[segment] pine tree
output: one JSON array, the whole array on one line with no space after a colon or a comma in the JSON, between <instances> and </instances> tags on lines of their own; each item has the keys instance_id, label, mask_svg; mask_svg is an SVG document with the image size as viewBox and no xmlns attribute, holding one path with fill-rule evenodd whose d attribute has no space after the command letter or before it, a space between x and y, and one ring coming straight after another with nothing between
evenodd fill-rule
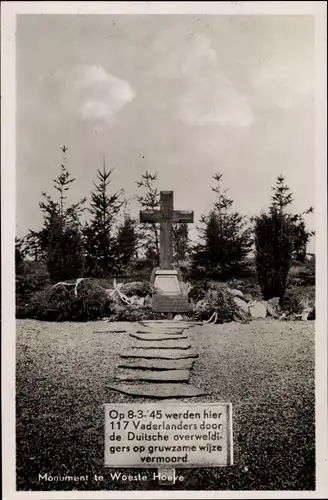
<instances>
[{"instance_id":1,"label":"pine tree","mask_svg":"<svg viewBox=\"0 0 328 500\"><path fill-rule=\"evenodd\" d=\"M227 190L222 190L221 184L222 180L222 174L218 173L213 177L216 182L215 186L210 188L216 194L216 199L213 207L208 216L202 216L201 220L203 227L199 228L201 239L195 249L193 259L193 273L194 277L208 277L225 281L230 278L237 275L245 267L244 260L250 250L252 243L252 237L251 230L248 226L246 217L237 212L231 212L233 200L227 196Z\"/></svg>"},{"instance_id":2,"label":"pine tree","mask_svg":"<svg viewBox=\"0 0 328 500\"><path fill-rule=\"evenodd\" d=\"M182 261L183 261L187 258L189 251L189 246L188 223L178 223L173 225L173 239L174 259L177 264Z\"/></svg>"},{"instance_id":3,"label":"pine tree","mask_svg":"<svg viewBox=\"0 0 328 500\"><path fill-rule=\"evenodd\" d=\"M288 274L291 261L293 245L289 222L281 211L279 205L275 211L274 207L269 214L262 213L260 216L255 218L255 235L256 267L259 284L263 294L264 299L268 300L274 297L279 297L281 304L285 293Z\"/></svg>"},{"instance_id":4,"label":"pine tree","mask_svg":"<svg viewBox=\"0 0 328 500\"><path fill-rule=\"evenodd\" d=\"M36 262L45 259L47 255L47 242L42 243L45 238L43 237L44 230L37 232L30 229L27 234L24 238L23 244L26 255L33 259ZM47 233L48 235L48 230Z\"/></svg>"},{"instance_id":5,"label":"pine tree","mask_svg":"<svg viewBox=\"0 0 328 500\"><path fill-rule=\"evenodd\" d=\"M285 183L285 179L283 175L278 175L275 186L271 188L273 192L271 199L272 203L270 209L272 211L276 211L281 214L285 213L285 209L293 202L293 196L291 192L289 187Z\"/></svg>"},{"instance_id":6,"label":"pine tree","mask_svg":"<svg viewBox=\"0 0 328 500\"><path fill-rule=\"evenodd\" d=\"M115 268L115 250L115 238L113 234L115 219L121 209L123 202L121 198L123 190L118 191L111 195L108 194L108 188L111 182L111 177L114 169L106 171L105 158L103 161L103 171L97 170L97 177L98 183L94 182L95 189L91 194L91 201L89 211L91 215L91 221L85 225L84 232L84 237L86 253L86 269L88 274L101 277L110 274Z\"/></svg>"},{"instance_id":7,"label":"pine tree","mask_svg":"<svg viewBox=\"0 0 328 500\"><path fill-rule=\"evenodd\" d=\"M140 223L138 228L139 242L139 249L147 261L154 266L159 266L159 232L160 224L153 222L151 223ZM157 180L157 173L153 174L153 175L146 171L141 177L141 180L136 183L138 187L145 190L145 194L135 197L140 204L142 210L158 210L160 207L160 194L155 184Z\"/></svg>"},{"instance_id":8,"label":"pine tree","mask_svg":"<svg viewBox=\"0 0 328 500\"><path fill-rule=\"evenodd\" d=\"M123 223L119 226L116 241L116 251L117 267L121 272L125 272L134 257L137 245L136 222L130 215L125 214Z\"/></svg>"},{"instance_id":9,"label":"pine tree","mask_svg":"<svg viewBox=\"0 0 328 500\"><path fill-rule=\"evenodd\" d=\"M314 209L312 206L303 212L296 214L289 213L285 210L293 203L293 196L290 189L285 183L285 179L283 175L278 175L275 186L272 188L273 194L271 197L271 201L270 212L277 212L282 215L283 215L289 227L293 248L292 256L297 260L304 262L306 258L307 245L312 237L315 233L307 230L304 216L314 213Z\"/></svg>"},{"instance_id":10,"label":"pine tree","mask_svg":"<svg viewBox=\"0 0 328 500\"><path fill-rule=\"evenodd\" d=\"M27 237L27 245L30 252L35 252L35 258L41 257L45 257L47 261L47 267L52 280L75 278L83 275L83 258L81 232L79 217L84 212L85 197L75 204L67 205L67 195L71 185L75 180L68 171L65 165L67 159L64 155L60 173L53 181L54 188L59 192L59 199L55 200L45 192L41 193L43 199L39 204L43 214L43 226L40 231L30 231ZM64 154L67 150L65 145L62 149Z\"/></svg>"}]
</instances>

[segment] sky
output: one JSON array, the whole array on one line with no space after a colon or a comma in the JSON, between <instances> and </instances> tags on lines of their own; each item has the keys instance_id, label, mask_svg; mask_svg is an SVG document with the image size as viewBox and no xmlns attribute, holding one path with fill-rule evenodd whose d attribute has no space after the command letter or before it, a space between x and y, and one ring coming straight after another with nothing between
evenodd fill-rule
<instances>
[{"instance_id":1,"label":"sky","mask_svg":"<svg viewBox=\"0 0 328 500\"><path fill-rule=\"evenodd\" d=\"M108 168L114 168L110 190L115 191L123 187L127 197L132 199L129 211L136 216L139 208L133 197L139 192L136 183L146 170L158 174L158 189L173 190L175 209L194 210L195 225L191 225L191 236L195 237L197 223L201 214L208 213L214 201L212 176L217 172L223 173L223 186L234 201L233 209L252 216L269 207L272 187L278 175L283 174L294 195L293 212L300 212L315 204L314 149L315 144L313 75L314 53L314 25L312 16L280 16L102 15L18 15L17 20L16 47L16 231L20 238L30 229L38 229L42 221L40 208L41 190L56 196L51 182L59 173L62 160L61 145L67 145L67 167L75 179L70 192L70 201L74 202L90 193L98 168L102 168L103 156ZM307 218L310 229L314 229L314 215ZM314 253L314 240L308 250Z\"/></svg>"}]
</instances>

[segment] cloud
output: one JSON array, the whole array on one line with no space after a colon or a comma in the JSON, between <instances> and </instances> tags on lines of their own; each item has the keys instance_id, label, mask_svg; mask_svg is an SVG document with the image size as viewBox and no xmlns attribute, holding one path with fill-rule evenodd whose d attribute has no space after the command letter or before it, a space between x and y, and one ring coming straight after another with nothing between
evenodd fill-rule
<instances>
[{"instance_id":1,"label":"cloud","mask_svg":"<svg viewBox=\"0 0 328 500\"><path fill-rule=\"evenodd\" d=\"M97 121L105 123L111 122L120 109L129 102L133 100L135 96L135 92L129 83L106 72L102 66L98 65L79 65L71 69L65 76L64 80L65 104L73 108L83 120Z\"/></svg>"},{"instance_id":2,"label":"cloud","mask_svg":"<svg viewBox=\"0 0 328 500\"><path fill-rule=\"evenodd\" d=\"M254 88L258 96L267 102L286 110L291 109L307 96L313 95L313 72L311 64L304 55L302 60L295 55L285 60L281 57L274 57L269 60L254 72L252 79Z\"/></svg>"},{"instance_id":3,"label":"cloud","mask_svg":"<svg viewBox=\"0 0 328 500\"><path fill-rule=\"evenodd\" d=\"M238 91L231 80L224 74L219 65L216 51L211 46L211 39L201 34L194 34L184 30L175 31L171 30L163 33L155 42L153 48L160 62L152 69L152 76L162 80L179 82L180 91L173 96L166 96L166 107L179 120L190 125L198 125L217 124L222 126L247 127L253 123L253 117L251 108L247 98Z\"/></svg>"}]
</instances>

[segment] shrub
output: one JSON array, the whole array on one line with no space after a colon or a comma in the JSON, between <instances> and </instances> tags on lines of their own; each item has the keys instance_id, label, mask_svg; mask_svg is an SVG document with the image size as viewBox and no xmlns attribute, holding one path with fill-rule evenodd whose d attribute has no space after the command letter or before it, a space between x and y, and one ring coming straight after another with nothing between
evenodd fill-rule
<instances>
[{"instance_id":1,"label":"shrub","mask_svg":"<svg viewBox=\"0 0 328 500\"><path fill-rule=\"evenodd\" d=\"M275 297L279 297L282 302L285 293L287 278L291 262L292 248L292 243L290 225L283 214L279 213L273 209L270 214L263 214L255 219L255 232L256 266L259 284L265 300Z\"/></svg>"},{"instance_id":2,"label":"shrub","mask_svg":"<svg viewBox=\"0 0 328 500\"><path fill-rule=\"evenodd\" d=\"M208 320L211 315L215 312L217 316L216 323L222 323L234 321L247 321L249 317L246 313L242 311L240 307L235 303L234 298L228 290L226 285L218 283L211 283L203 299L202 299L194 306L194 314L195 318L203 320Z\"/></svg>"},{"instance_id":3,"label":"shrub","mask_svg":"<svg viewBox=\"0 0 328 500\"><path fill-rule=\"evenodd\" d=\"M190 292L189 293L189 299L194 302L197 302L204 299L211 285L211 280L207 279L203 279L203 280L192 282L192 288Z\"/></svg>"},{"instance_id":4,"label":"shrub","mask_svg":"<svg viewBox=\"0 0 328 500\"><path fill-rule=\"evenodd\" d=\"M33 294L41 290L47 286L50 282L50 278L45 266L40 265L38 266L31 266L27 263L24 263L24 269L22 269L22 273L16 275L16 303L18 307L22 306L28 302Z\"/></svg>"},{"instance_id":5,"label":"shrub","mask_svg":"<svg viewBox=\"0 0 328 500\"><path fill-rule=\"evenodd\" d=\"M77 224L71 224L66 227L63 220L58 216L53 216L49 228L49 236L47 258L47 267L53 283L72 278L78 278L83 276L84 268L84 264L83 245L81 235Z\"/></svg>"},{"instance_id":6,"label":"shrub","mask_svg":"<svg viewBox=\"0 0 328 500\"><path fill-rule=\"evenodd\" d=\"M129 297L133 296L144 297L148 295L152 295L155 291L155 288L150 282L146 281L142 281L138 282L129 282L125 283L120 286L120 291Z\"/></svg>"},{"instance_id":7,"label":"shrub","mask_svg":"<svg viewBox=\"0 0 328 500\"><path fill-rule=\"evenodd\" d=\"M294 287L287 288L282 305L282 309L286 312L294 313L298 314L302 312L304 308L308 306L315 310L315 286L303 287Z\"/></svg>"},{"instance_id":8,"label":"shrub","mask_svg":"<svg viewBox=\"0 0 328 500\"><path fill-rule=\"evenodd\" d=\"M47 321L83 321L94 320L110 314L111 306L112 302L107 292L96 283L91 280L83 280L78 286L76 296L73 287L69 287L60 284L54 287L49 287L34 294L30 301L25 308L21 308L18 312L18 317L32 318Z\"/></svg>"}]
</instances>

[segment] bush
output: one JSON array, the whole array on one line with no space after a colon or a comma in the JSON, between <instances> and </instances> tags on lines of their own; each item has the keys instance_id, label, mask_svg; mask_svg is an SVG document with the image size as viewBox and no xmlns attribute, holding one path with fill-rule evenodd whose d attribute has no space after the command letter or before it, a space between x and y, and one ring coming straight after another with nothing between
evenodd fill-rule
<instances>
[{"instance_id":1,"label":"bush","mask_svg":"<svg viewBox=\"0 0 328 500\"><path fill-rule=\"evenodd\" d=\"M133 304L132 305L124 304L121 302L114 305L111 316L109 318L110 322L121 321L137 321L148 320L161 319L165 316L163 314L154 312L150 307Z\"/></svg>"},{"instance_id":2,"label":"bush","mask_svg":"<svg viewBox=\"0 0 328 500\"><path fill-rule=\"evenodd\" d=\"M194 302L197 302L204 299L206 295L206 294L210 287L212 283L210 279L205 279L201 280L192 282L192 288L190 292L189 293L189 299Z\"/></svg>"},{"instance_id":3,"label":"bush","mask_svg":"<svg viewBox=\"0 0 328 500\"><path fill-rule=\"evenodd\" d=\"M30 318L47 321L85 321L94 320L110 314L112 301L107 292L97 284L91 280L84 280L77 286L77 296L75 295L73 286L68 287L64 285L60 285L53 287L49 287L34 294L29 303L24 307L20 307L18 311L18 317L23 318Z\"/></svg>"},{"instance_id":4,"label":"bush","mask_svg":"<svg viewBox=\"0 0 328 500\"><path fill-rule=\"evenodd\" d=\"M66 227L62 218L58 216L53 216L49 229L49 237L47 253L47 267L53 283L83 276L84 272L84 259L82 238L77 224L71 224Z\"/></svg>"},{"instance_id":5,"label":"bush","mask_svg":"<svg viewBox=\"0 0 328 500\"><path fill-rule=\"evenodd\" d=\"M315 286L303 287L294 287L287 288L282 305L282 309L286 312L298 314L302 313L303 309L308 306L315 310Z\"/></svg>"},{"instance_id":6,"label":"bush","mask_svg":"<svg viewBox=\"0 0 328 500\"><path fill-rule=\"evenodd\" d=\"M129 297L134 296L140 297L144 297L148 295L152 295L155 291L155 287L150 282L146 281L141 281L137 282L129 282L125 283L120 286L120 291L124 294Z\"/></svg>"},{"instance_id":7,"label":"bush","mask_svg":"<svg viewBox=\"0 0 328 500\"><path fill-rule=\"evenodd\" d=\"M33 266L28 263L24 263L21 274L16 274L16 304L19 306L24 304L29 301L31 297L34 293L39 291L43 289L50 284L50 278L45 266L43 265Z\"/></svg>"},{"instance_id":8,"label":"bush","mask_svg":"<svg viewBox=\"0 0 328 500\"><path fill-rule=\"evenodd\" d=\"M200 294L200 288L195 289L199 298L203 294L203 298L199 299L194 308L194 315L196 319L208 320L215 311L217 315L216 323L222 323L234 321L241 321L243 322L248 320L249 316L236 304L232 295L225 284L216 282L205 282L206 292L203 287Z\"/></svg>"},{"instance_id":9,"label":"bush","mask_svg":"<svg viewBox=\"0 0 328 500\"><path fill-rule=\"evenodd\" d=\"M296 261L295 260L291 266L288 281L288 285L294 285L306 287L315 285L315 261L316 260L312 259L303 263Z\"/></svg>"},{"instance_id":10,"label":"bush","mask_svg":"<svg viewBox=\"0 0 328 500\"><path fill-rule=\"evenodd\" d=\"M255 237L256 259L256 266L259 284L265 300L275 297L279 297L282 302L285 292L288 274L291 262L292 250L292 243L290 225L283 214L273 210L270 214L263 214L255 219Z\"/></svg>"}]
</instances>

